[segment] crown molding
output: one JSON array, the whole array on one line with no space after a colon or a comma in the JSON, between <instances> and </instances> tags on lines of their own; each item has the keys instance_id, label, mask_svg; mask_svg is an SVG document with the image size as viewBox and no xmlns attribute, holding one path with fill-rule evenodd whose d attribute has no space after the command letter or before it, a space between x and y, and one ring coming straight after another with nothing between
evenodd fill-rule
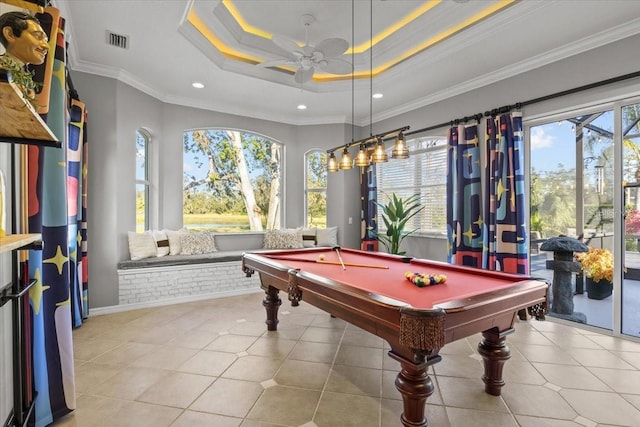
<instances>
[{"instance_id":1,"label":"crown molding","mask_svg":"<svg viewBox=\"0 0 640 427\"><path fill-rule=\"evenodd\" d=\"M386 119L436 103L491 84L510 78L523 73L602 46L636 35L640 33L640 17L622 25L587 37L580 40L549 51L544 54L527 59L511 66L467 81L421 98L374 115L374 122Z\"/></svg>"}]
</instances>

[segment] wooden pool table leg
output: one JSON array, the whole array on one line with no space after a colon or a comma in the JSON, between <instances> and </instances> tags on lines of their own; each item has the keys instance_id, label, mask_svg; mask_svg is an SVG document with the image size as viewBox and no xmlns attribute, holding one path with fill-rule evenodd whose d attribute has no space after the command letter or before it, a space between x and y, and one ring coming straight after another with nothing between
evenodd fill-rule
<instances>
[{"instance_id":1,"label":"wooden pool table leg","mask_svg":"<svg viewBox=\"0 0 640 427\"><path fill-rule=\"evenodd\" d=\"M419 363L415 363L404 358L391 351L389 355L401 363L401 370L396 377L395 386L402 396L403 402L403 412L401 416L401 420L403 427L428 427L428 422L425 415L426 404L427 398L433 394L434 390L434 386L432 381L427 372L429 366L441 360L441 356L436 356L429 360Z\"/></svg>"},{"instance_id":2,"label":"wooden pool table leg","mask_svg":"<svg viewBox=\"0 0 640 427\"><path fill-rule=\"evenodd\" d=\"M272 286L267 286L265 289L265 297L262 303L266 310L267 318L265 322L267 326L268 331L276 331L279 322L278 317L278 313L279 307L282 303L282 302L279 296L279 290Z\"/></svg>"},{"instance_id":3,"label":"wooden pool table leg","mask_svg":"<svg viewBox=\"0 0 640 427\"><path fill-rule=\"evenodd\" d=\"M512 328L501 332L496 329L492 329L482 332L483 339L478 346L478 353L482 356L484 363L484 374L482 379L485 384L485 391L489 394L496 396L501 395L501 388L506 384L502 376L504 363L511 357L510 351L506 343L506 336L514 331Z\"/></svg>"}]
</instances>

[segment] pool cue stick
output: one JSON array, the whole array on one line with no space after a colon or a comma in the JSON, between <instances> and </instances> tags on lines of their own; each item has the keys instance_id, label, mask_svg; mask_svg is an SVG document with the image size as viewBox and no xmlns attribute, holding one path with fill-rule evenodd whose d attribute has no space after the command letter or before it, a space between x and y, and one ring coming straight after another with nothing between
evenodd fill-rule
<instances>
[{"instance_id":1,"label":"pool cue stick","mask_svg":"<svg viewBox=\"0 0 640 427\"><path fill-rule=\"evenodd\" d=\"M341 265L342 265L343 272L344 270L345 272L346 268L340 253L340 247L338 247L338 246L333 248L336 252Z\"/></svg>"},{"instance_id":2,"label":"pool cue stick","mask_svg":"<svg viewBox=\"0 0 640 427\"><path fill-rule=\"evenodd\" d=\"M380 265L366 264L354 263L345 262L344 265L345 266L361 267L372 268L385 269L389 269L389 267L388 266ZM343 265L342 263L335 261L318 260L314 261L310 260L310 262L315 262L320 264Z\"/></svg>"},{"instance_id":3,"label":"pool cue stick","mask_svg":"<svg viewBox=\"0 0 640 427\"><path fill-rule=\"evenodd\" d=\"M335 261L322 260L314 259L306 259L290 257L282 256L284 257L276 256L264 256L267 258L275 260L287 261L292 261L307 262L323 264L341 265L339 262ZM384 265L353 263L345 262L344 265L346 266L361 267L368 268L389 269L389 267Z\"/></svg>"}]
</instances>

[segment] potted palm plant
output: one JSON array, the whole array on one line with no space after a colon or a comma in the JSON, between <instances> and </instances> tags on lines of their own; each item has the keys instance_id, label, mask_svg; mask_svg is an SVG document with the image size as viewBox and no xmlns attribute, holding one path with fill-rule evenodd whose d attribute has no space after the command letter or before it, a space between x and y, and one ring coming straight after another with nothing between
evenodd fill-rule
<instances>
[{"instance_id":1,"label":"potted palm plant","mask_svg":"<svg viewBox=\"0 0 640 427\"><path fill-rule=\"evenodd\" d=\"M386 228L386 233L377 235L378 240L385 246L390 254L404 255L405 251L400 251L400 245L405 237L417 231L417 228L406 232L405 227L408 221L422 210L425 207L420 205L419 195L414 195L404 199L393 193L387 204L376 203L382 210L381 215Z\"/></svg>"}]
</instances>

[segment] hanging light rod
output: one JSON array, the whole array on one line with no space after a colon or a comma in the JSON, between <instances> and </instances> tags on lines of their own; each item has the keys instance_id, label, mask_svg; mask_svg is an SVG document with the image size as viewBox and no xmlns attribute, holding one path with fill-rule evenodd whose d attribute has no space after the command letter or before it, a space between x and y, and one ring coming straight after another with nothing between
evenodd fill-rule
<instances>
[{"instance_id":1,"label":"hanging light rod","mask_svg":"<svg viewBox=\"0 0 640 427\"><path fill-rule=\"evenodd\" d=\"M409 129L410 129L410 126L405 126L400 128L381 133L374 135L369 136L356 141L354 141L326 150L329 154L338 150L347 149L352 146L359 146L363 145L367 147L374 145L380 140L383 140L387 138L392 138Z\"/></svg>"}]
</instances>

